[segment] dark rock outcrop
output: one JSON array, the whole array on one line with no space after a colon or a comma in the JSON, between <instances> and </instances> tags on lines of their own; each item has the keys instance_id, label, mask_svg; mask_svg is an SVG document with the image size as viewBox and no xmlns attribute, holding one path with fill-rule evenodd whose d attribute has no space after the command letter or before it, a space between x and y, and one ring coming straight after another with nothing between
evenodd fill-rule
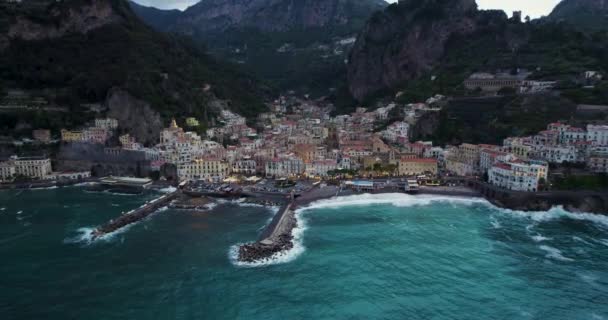
<instances>
[{"instance_id":1,"label":"dark rock outcrop","mask_svg":"<svg viewBox=\"0 0 608 320\"><path fill-rule=\"evenodd\" d=\"M431 70L444 54L446 45L452 36L470 34L477 30L478 9L474 0L406 0L390 6L383 11L375 14L369 21L358 37L357 41L350 54L347 72L350 92L356 98L360 100L381 89L392 87L404 81L416 78Z\"/></svg>"},{"instance_id":2,"label":"dark rock outcrop","mask_svg":"<svg viewBox=\"0 0 608 320\"><path fill-rule=\"evenodd\" d=\"M10 39L29 40L40 40L58 38L71 33L79 33L84 34L107 25L123 22L124 18L115 9L110 1L104 0L91 0L82 3L81 5L52 5L46 12L46 16L44 20L34 19L30 16L24 14L13 17L14 21L10 26L6 36Z\"/></svg>"},{"instance_id":3,"label":"dark rock outcrop","mask_svg":"<svg viewBox=\"0 0 608 320\"><path fill-rule=\"evenodd\" d=\"M109 92L106 102L109 111L107 115L118 120L119 126L136 138L136 140L146 144L152 144L157 142L159 137L160 132L164 126L159 113L153 110L148 103L135 98L126 91L121 89L114 89Z\"/></svg>"}]
</instances>

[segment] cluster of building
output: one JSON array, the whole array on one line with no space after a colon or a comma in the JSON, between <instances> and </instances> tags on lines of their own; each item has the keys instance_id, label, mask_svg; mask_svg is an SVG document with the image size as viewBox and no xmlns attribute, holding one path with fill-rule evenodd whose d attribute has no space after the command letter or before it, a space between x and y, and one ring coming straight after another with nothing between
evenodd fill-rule
<instances>
[{"instance_id":1,"label":"cluster of building","mask_svg":"<svg viewBox=\"0 0 608 320\"><path fill-rule=\"evenodd\" d=\"M153 170L160 170L166 163L175 166L179 180L195 180L222 181L232 174L252 176L257 175L273 178L307 177L322 178L357 171L360 176L368 177L389 175L434 177L440 174L484 178L490 183L502 188L521 191L539 191L547 180L550 163L585 163L591 172L608 172L608 126L591 124L584 128L578 128L562 123L553 123L534 136L506 138L502 146L482 144L439 147L428 141L410 142L411 129L423 114L441 111L442 96L435 96L423 103L400 105L391 103L371 111L361 107L351 114L330 116L333 106L323 102L287 96L278 99L269 106L269 111L258 116L255 130L247 125L245 118L227 110L221 112L219 126L208 129L205 136L182 129L174 119L169 126L161 131L158 144L152 147L144 147L128 134L119 136L120 148L105 147L104 152L135 152L143 154L138 159L148 161ZM46 180L53 175L49 159L30 160L14 158L0 164L0 175L4 180L19 175ZM79 131L62 130L62 141L69 142L104 144L119 126L116 119L96 119L94 125ZM188 127L199 126L197 119L189 118L185 122ZM41 140L48 138L46 132L36 132ZM505 83L495 85L504 87Z\"/></svg>"},{"instance_id":2,"label":"cluster of building","mask_svg":"<svg viewBox=\"0 0 608 320\"><path fill-rule=\"evenodd\" d=\"M608 125L588 125L585 129L575 127L562 123L553 123L548 125L547 130L542 131L535 135L526 137L511 137L504 140L502 146L463 144L457 147L449 147L444 151L443 156L446 172L460 176L480 176L487 175L488 182L500 187L512 190L525 191L538 191L547 180L549 164L584 163L589 171L596 173L608 173Z\"/></svg>"},{"instance_id":3,"label":"cluster of building","mask_svg":"<svg viewBox=\"0 0 608 320\"><path fill-rule=\"evenodd\" d=\"M432 143L410 143L408 139L410 125L405 119L389 125L385 131L375 133L373 128L389 118L389 113L397 107L394 103L370 112L360 107L353 114L330 117L331 106L318 102L303 100L291 96L278 98L270 107L270 112L259 115L257 124L262 129L260 133L248 126L243 117L228 111L221 112L222 125L207 130L205 139L193 132L184 131L174 120L170 126L161 132L159 144L150 150L155 153L158 165L168 163L176 165L181 180L207 180L216 181L224 179L230 174L257 175L274 178L307 177L322 178L344 170L356 170L373 175L385 174L404 175L437 174L437 158L424 158ZM432 108L423 104L404 106L404 113L416 118L423 108ZM124 147L137 145L135 141L123 135L120 140Z\"/></svg>"},{"instance_id":4,"label":"cluster of building","mask_svg":"<svg viewBox=\"0 0 608 320\"><path fill-rule=\"evenodd\" d=\"M105 144L112 135L118 126L118 120L111 118L106 118L102 119L95 119L93 126L87 127L81 130L73 130L61 129L61 140L64 142L77 142L92 143Z\"/></svg>"}]
</instances>

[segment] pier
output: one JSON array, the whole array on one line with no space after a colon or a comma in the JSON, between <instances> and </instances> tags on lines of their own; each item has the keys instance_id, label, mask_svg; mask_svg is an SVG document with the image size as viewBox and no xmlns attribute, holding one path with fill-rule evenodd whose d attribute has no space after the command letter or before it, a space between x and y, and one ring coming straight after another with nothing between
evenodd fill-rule
<instances>
[{"instance_id":1,"label":"pier","mask_svg":"<svg viewBox=\"0 0 608 320\"><path fill-rule=\"evenodd\" d=\"M142 220L161 208L166 206L178 196L179 191L178 190L151 201L140 207L122 215L120 217L111 220L107 223L97 228L93 233L93 240L116 231L124 227Z\"/></svg>"},{"instance_id":2,"label":"pier","mask_svg":"<svg viewBox=\"0 0 608 320\"><path fill-rule=\"evenodd\" d=\"M297 225L297 221L295 217L294 202L292 202L280 208L281 209L261 235L257 242L242 245L239 249L238 260L248 262L254 262L270 258L276 253L288 250L293 248L293 238L292 231Z\"/></svg>"},{"instance_id":3,"label":"pier","mask_svg":"<svg viewBox=\"0 0 608 320\"><path fill-rule=\"evenodd\" d=\"M292 232L298 223L295 213L296 209L303 207L312 202L318 200L330 198L337 195L340 191L340 188L336 186L328 186L322 187L316 186L304 192L296 199L292 196L289 202L285 204L275 216L271 222L261 234L256 242L245 244L240 247L238 258L240 261L249 262L261 261L271 258L274 254L292 249L294 245Z\"/></svg>"}]
</instances>

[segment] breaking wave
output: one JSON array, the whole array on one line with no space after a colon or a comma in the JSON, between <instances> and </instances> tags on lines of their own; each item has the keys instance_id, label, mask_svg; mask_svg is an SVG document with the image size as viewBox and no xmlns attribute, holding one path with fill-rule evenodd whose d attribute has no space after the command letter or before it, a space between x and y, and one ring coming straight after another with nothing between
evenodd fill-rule
<instances>
[{"instance_id":1,"label":"breaking wave","mask_svg":"<svg viewBox=\"0 0 608 320\"><path fill-rule=\"evenodd\" d=\"M306 249L303 242L303 235L307 228L305 220L302 216L304 212L317 209L336 209L351 206L366 206L378 204L384 204L401 207L426 206L435 203L447 203L453 205L473 205L478 204L486 206L503 214L530 219L535 222L527 228L528 232L539 223L564 218L588 221L608 228L608 217L590 213L572 213L567 211L561 206L555 207L547 211L529 212L499 208L482 198L427 195L410 195L399 193L389 193L385 194L365 194L337 197L315 201L302 208L296 210L296 218L299 226L292 231L294 247L287 251L278 253L267 259L252 263L238 261L238 249L241 244L233 245L229 251L229 257L233 264L238 266L255 267L291 262L301 255ZM558 249L541 244L541 249L547 252L546 257L562 261L573 261L573 259L564 256ZM530 235L534 241L539 242L552 240L552 238L545 237L540 234ZM503 227L495 218L489 222L496 229ZM231 202L243 206L260 206L255 204L248 204L240 202Z\"/></svg>"},{"instance_id":2,"label":"breaking wave","mask_svg":"<svg viewBox=\"0 0 608 320\"><path fill-rule=\"evenodd\" d=\"M539 248L542 250L547 252L548 253L544 256L547 258L551 258L556 260L570 262L575 260L564 256L560 250L556 248L544 245L541 245Z\"/></svg>"},{"instance_id":3,"label":"breaking wave","mask_svg":"<svg viewBox=\"0 0 608 320\"><path fill-rule=\"evenodd\" d=\"M492 205L494 209L504 214L508 214L513 216L530 219L535 222L539 223L551 221L565 218L575 220L592 222L596 225L604 228L608 228L608 216L598 214L581 212L577 213L570 212L564 209L563 206L556 206L547 211L522 211L499 208Z\"/></svg>"},{"instance_id":4,"label":"breaking wave","mask_svg":"<svg viewBox=\"0 0 608 320\"><path fill-rule=\"evenodd\" d=\"M347 206L364 206L376 204L389 204L398 207L425 206L438 202L445 202L455 204L467 205L478 204L489 204L489 202L482 198L464 197L439 196L431 195L410 195L399 193L388 193L386 194L365 194L340 197L336 197L328 199L316 201L299 210L306 210L330 208L339 208Z\"/></svg>"}]
</instances>

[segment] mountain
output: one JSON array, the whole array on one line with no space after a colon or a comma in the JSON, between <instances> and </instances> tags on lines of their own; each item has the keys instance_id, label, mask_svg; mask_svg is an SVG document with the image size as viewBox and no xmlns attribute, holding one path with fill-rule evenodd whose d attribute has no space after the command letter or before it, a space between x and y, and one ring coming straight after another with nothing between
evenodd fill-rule
<instances>
[{"instance_id":1,"label":"mountain","mask_svg":"<svg viewBox=\"0 0 608 320\"><path fill-rule=\"evenodd\" d=\"M304 92L315 92L326 94L328 88L336 86L336 82L344 81L344 61L347 53L354 42L354 37L373 13L386 7L387 3L382 0L204 0L186 9L173 23L165 24L163 20L155 18L161 16L158 12L154 14L135 12L146 22L162 31L188 35L205 44L211 54L228 59L242 66L280 89L299 89Z\"/></svg>"},{"instance_id":2,"label":"mountain","mask_svg":"<svg viewBox=\"0 0 608 320\"><path fill-rule=\"evenodd\" d=\"M194 33L206 34L226 31L234 28L239 29L248 28L268 32L283 32L316 28L335 28L361 25L373 11L383 8L385 2L381 0L228 0L204 0L188 8L173 29Z\"/></svg>"},{"instance_id":3,"label":"mountain","mask_svg":"<svg viewBox=\"0 0 608 320\"><path fill-rule=\"evenodd\" d=\"M563 0L556 6L550 15L549 18L555 21L563 21L583 30L590 31L608 30L608 0Z\"/></svg>"},{"instance_id":4,"label":"mountain","mask_svg":"<svg viewBox=\"0 0 608 320\"><path fill-rule=\"evenodd\" d=\"M166 31L168 27L174 24L181 15L181 11L176 9L172 10L162 10L152 7L140 5L133 1L129 1L132 11L142 20L149 24L153 28L160 31Z\"/></svg>"},{"instance_id":5,"label":"mountain","mask_svg":"<svg viewBox=\"0 0 608 320\"><path fill-rule=\"evenodd\" d=\"M475 17L477 6L474 0L408 0L390 6L385 10L374 15L367 24L359 36L349 58L348 77L350 90L355 98L360 99L384 87L391 87L405 80L413 79L420 76L431 68L438 59L443 56L446 43L454 35L463 35L473 33L477 28L477 23Z\"/></svg>"},{"instance_id":6,"label":"mountain","mask_svg":"<svg viewBox=\"0 0 608 320\"><path fill-rule=\"evenodd\" d=\"M160 119L193 116L205 121L211 121L218 105L224 105L251 117L265 108L260 98L261 91L253 78L237 71L233 66L220 62L204 53L199 47L185 39L160 33L143 24L133 13L125 0L66 0L61 2L36 0L19 4L3 3L0 12L0 78L7 88L20 88L39 92L54 104L69 107L71 112L63 116L53 127L74 125L90 116L84 106L93 103L105 104L115 114L120 111L121 105L110 105L112 101L122 101L125 106L145 106ZM124 110L126 122L120 125L127 129L146 126L146 120L137 116L146 113L132 110ZM139 137L146 141L158 138L154 131ZM131 97L139 103L131 103L122 99L113 99L112 94L117 94L121 97Z\"/></svg>"},{"instance_id":7,"label":"mountain","mask_svg":"<svg viewBox=\"0 0 608 320\"><path fill-rule=\"evenodd\" d=\"M544 20L525 23L515 19L509 19L504 12L479 10L474 0L402 0L373 15L362 30L349 56L347 70L349 92L360 102L379 94L403 90L405 98L420 99L439 92L446 94L464 94L461 84L468 75L476 71L493 72L501 70L514 71L524 68L533 71L532 78L560 80L566 79L587 70L607 70L608 39L606 34L586 35L565 24Z\"/></svg>"}]
</instances>

